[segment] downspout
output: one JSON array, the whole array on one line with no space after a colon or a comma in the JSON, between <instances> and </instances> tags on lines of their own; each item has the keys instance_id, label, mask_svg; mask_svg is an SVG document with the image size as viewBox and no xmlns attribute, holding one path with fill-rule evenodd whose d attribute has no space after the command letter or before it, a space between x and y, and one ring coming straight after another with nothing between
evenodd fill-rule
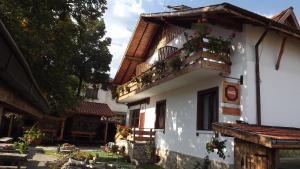
<instances>
[{"instance_id":1,"label":"downspout","mask_svg":"<svg viewBox=\"0 0 300 169\"><path fill-rule=\"evenodd\" d=\"M257 125L261 126L261 101L260 84L260 77L259 56L259 46L264 39L267 34L268 30L269 30L269 26L268 26L260 37L255 46L255 63L256 85L256 109Z\"/></svg>"}]
</instances>

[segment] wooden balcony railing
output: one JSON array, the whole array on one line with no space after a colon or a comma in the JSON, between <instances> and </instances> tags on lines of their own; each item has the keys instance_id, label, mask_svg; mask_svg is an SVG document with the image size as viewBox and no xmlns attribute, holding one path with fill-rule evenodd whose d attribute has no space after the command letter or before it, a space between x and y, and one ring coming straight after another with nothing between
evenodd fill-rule
<instances>
[{"instance_id":1,"label":"wooden balcony railing","mask_svg":"<svg viewBox=\"0 0 300 169\"><path fill-rule=\"evenodd\" d=\"M140 141L154 141L155 139L155 130L152 128L132 128L132 132L131 133L133 137L133 142Z\"/></svg>"},{"instance_id":2,"label":"wooden balcony railing","mask_svg":"<svg viewBox=\"0 0 300 169\"><path fill-rule=\"evenodd\" d=\"M185 51L184 47L178 50L170 53L170 55L165 58L162 65L160 60L160 64L154 64L150 67L147 67L147 70L140 74L134 77L128 82L124 84L119 86L117 92L119 100L127 96L127 95L134 94L152 86L157 82L163 79L166 79L177 72L190 72L190 70L198 69L206 69L218 71L222 73L226 74L230 73L231 64L230 53L230 49L225 49L220 52L215 52L211 50L208 42L203 42L199 47L199 49L188 56L184 56ZM179 70L174 70L168 66L170 61L178 56L181 60L181 65Z\"/></svg>"}]
</instances>

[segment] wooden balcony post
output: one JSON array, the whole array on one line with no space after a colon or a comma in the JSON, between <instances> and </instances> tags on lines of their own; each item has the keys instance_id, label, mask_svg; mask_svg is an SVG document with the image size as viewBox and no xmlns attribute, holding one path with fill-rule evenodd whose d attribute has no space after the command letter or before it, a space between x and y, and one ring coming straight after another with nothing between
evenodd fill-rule
<instances>
[{"instance_id":1,"label":"wooden balcony post","mask_svg":"<svg viewBox=\"0 0 300 169\"><path fill-rule=\"evenodd\" d=\"M105 135L104 142L107 143L107 139L108 125L108 118L106 118L105 124L106 122L105 127Z\"/></svg>"},{"instance_id":2,"label":"wooden balcony post","mask_svg":"<svg viewBox=\"0 0 300 169\"><path fill-rule=\"evenodd\" d=\"M60 135L58 139L58 140L62 140L64 136L65 120L67 119L63 119L62 121L61 128Z\"/></svg>"},{"instance_id":3,"label":"wooden balcony post","mask_svg":"<svg viewBox=\"0 0 300 169\"><path fill-rule=\"evenodd\" d=\"M0 127L1 129L2 120L4 108L0 105Z\"/></svg>"},{"instance_id":4,"label":"wooden balcony post","mask_svg":"<svg viewBox=\"0 0 300 169\"><path fill-rule=\"evenodd\" d=\"M133 142L135 142L135 126L133 129Z\"/></svg>"}]
</instances>

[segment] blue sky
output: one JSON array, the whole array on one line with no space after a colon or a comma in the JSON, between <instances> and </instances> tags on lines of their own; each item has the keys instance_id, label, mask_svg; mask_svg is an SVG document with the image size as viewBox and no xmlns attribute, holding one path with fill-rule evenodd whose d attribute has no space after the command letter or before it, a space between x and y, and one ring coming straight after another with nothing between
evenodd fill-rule
<instances>
[{"instance_id":1,"label":"blue sky","mask_svg":"<svg viewBox=\"0 0 300 169\"><path fill-rule=\"evenodd\" d=\"M113 59L111 65L111 70L110 75L113 79L120 64L122 58L134 29L139 16L141 13L156 12L166 11L165 5L176 5L183 4L192 7L198 7L222 3L226 1L214 0L107 0L108 4L108 8L104 17L105 22L106 24L107 36L112 38L112 44L109 48L113 56ZM300 18L300 0L230 0L225 2L227 2L240 7L257 13L265 16L270 17L287 8L293 6L297 18Z\"/></svg>"}]
</instances>

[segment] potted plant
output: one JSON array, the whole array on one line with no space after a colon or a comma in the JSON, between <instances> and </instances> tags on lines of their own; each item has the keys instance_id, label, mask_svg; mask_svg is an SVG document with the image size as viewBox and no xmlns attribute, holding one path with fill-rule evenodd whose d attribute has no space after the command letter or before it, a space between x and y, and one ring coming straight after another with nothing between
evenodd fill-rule
<instances>
[{"instance_id":1,"label":"potted plant","mask_svg":"<svg viewBox=\"0 0 300 169\"><path fill-rule=\"evenodd\" d=\"M45 136L45 135L40 129L36 128L33 128L29 130L26 130L24 135L23 136L22 140L30 145L36 145L40 144Z\"/></svg>"},{"instance_id":2,"label":"potted plant","mask_svg":"<svg viewBox=\"0 0 300 169\"><path fill-rule=\"evenodd\" d=\"M146 85L150 84L152 81L152 73L147 72L145 73L141 76L141 81L143 86Z\"/></svg>"},{"instance_id":3,"label":"potted plant","mask_svg":"<svg viewBox=\"0 0 300 169\"><path fill-rule=\"evenodd\" d=\"M131 130L132 129L126 126L117 125L117 131L115 136L115 140L126 139L129 134L130 134Z\"/></svg>"},{"instance_id":4,"label":"potted plant","mask_svg":"<svg viewBox=\"0 0 300 169\"><path fill-rule=\"evenodd\" d=\"M176 57L175 57L168 62L170 63L168 63L172 70L175 71L179 71L182 65L182 61L180 57L178 56Z\"/></svg>"},{"instance_id":5,"label":"potted plant","mask_svg":"<svg viewBox=\"0 0 300 169\"><path fill-rule=\"evenodd\" d=\"M166 62L163 60L159 60L154 63L155 69L155 73L158 74L159 78L163 78L164 76L164 74L166 70Z\"/></svg>"},{"instance_id":6,"label":"potted plant","mask_svg":"<svg viewBox=\"0 0 300 169\"><path fill-rule=\"evenodd\" d=\"M223 140L222 142L218 136L213 136L215 137L212 137L211 141L206 144L206 149L208 153L214 152L216 151L219 157L223 159L227 158L226 157L224 151L225 147L226 149L226 144L227 140Z\"/></svg>"}]
</instances>

